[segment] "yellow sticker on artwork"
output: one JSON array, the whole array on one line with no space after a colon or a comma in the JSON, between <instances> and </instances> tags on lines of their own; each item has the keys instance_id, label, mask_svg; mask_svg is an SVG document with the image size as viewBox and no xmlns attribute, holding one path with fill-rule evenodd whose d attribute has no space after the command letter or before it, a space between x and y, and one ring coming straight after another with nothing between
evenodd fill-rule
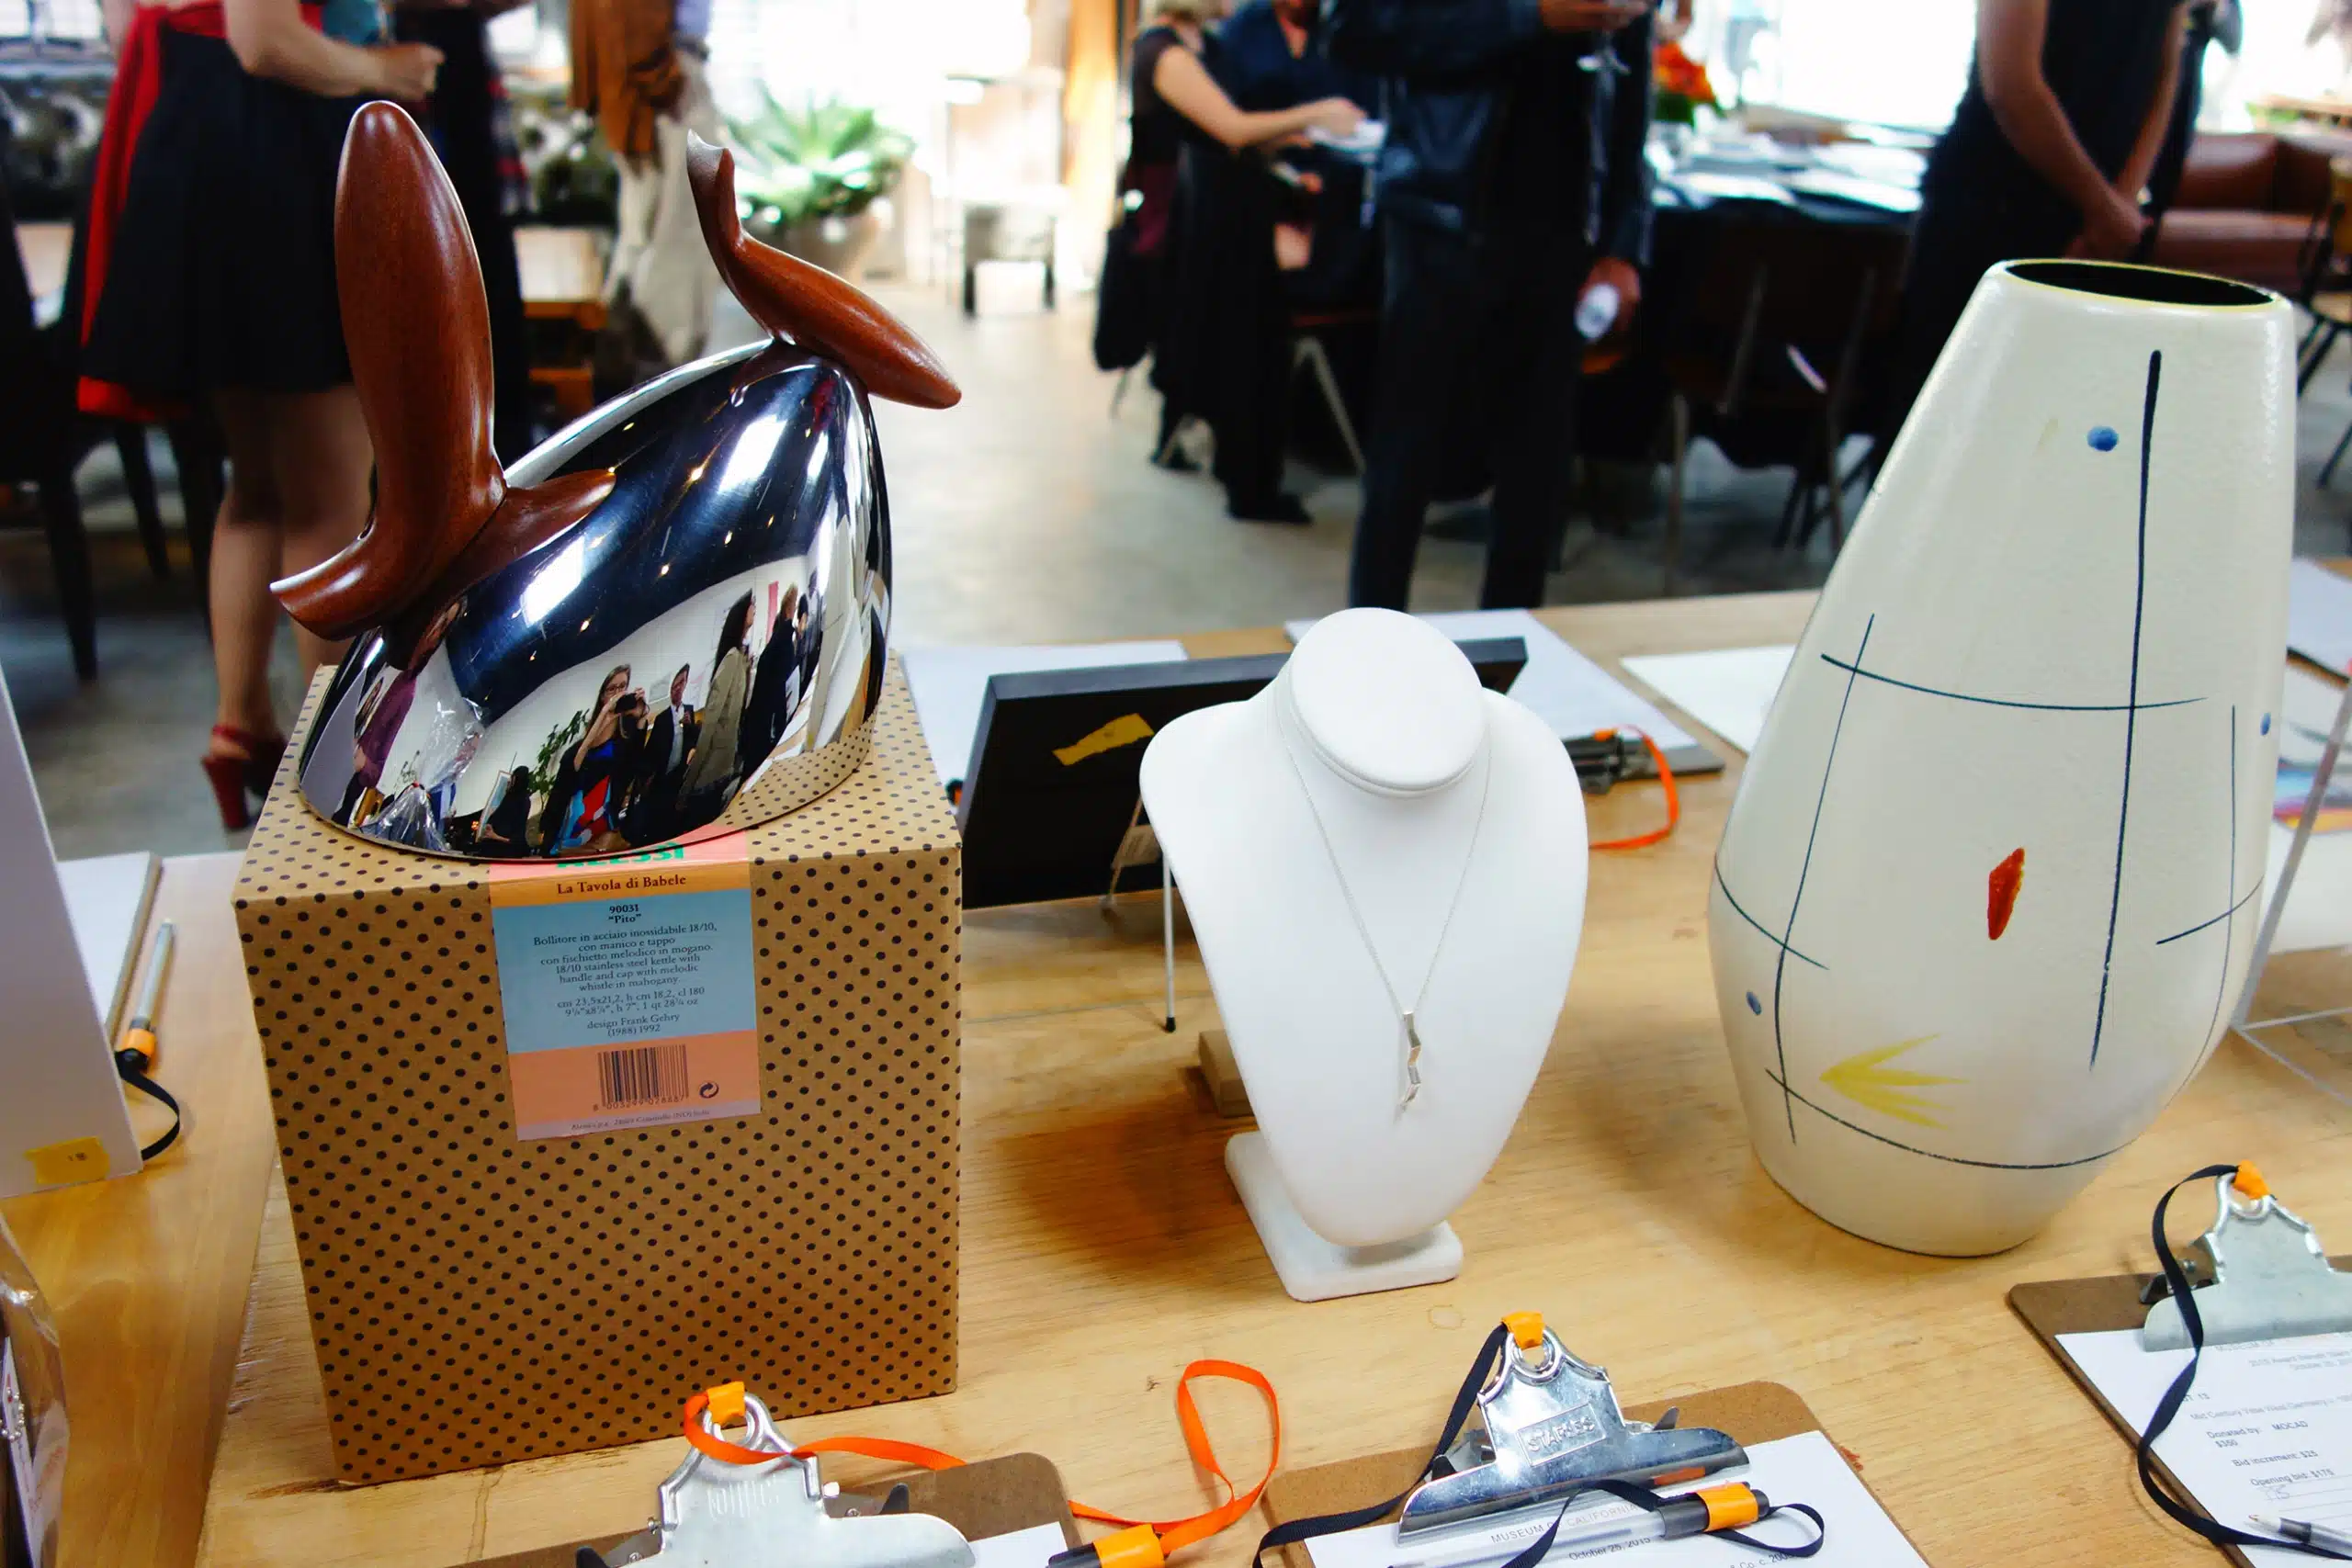
<instances>
[{"instance_id":1,"label":"yellow sticker on artwork","mask_svg":"<svg viewBox=\"0 0 2352 1568\"><path fill-rule=\"evenodd\" d=\"M1090 758L1150 739L1154 734L1152 728L1140 715L1131 713L1113 720L1069 746L1055 749L1054 755L1065 767L1073 766Z\"/></svg>"},{"instance_id":2,"label":"yellow sticker on artwork","mask_svg":"<svg viewBox=\"0 0 2352 1568\"><path fill-rule=\"evenodd\" d=\"M25 1151L27 1158L32 1166L34 1180L37 1186L51 1187L103 1179L109 1175L110 1164L104 1144L96 1136L85 1136Z\"/></svg>"}]
</instances>

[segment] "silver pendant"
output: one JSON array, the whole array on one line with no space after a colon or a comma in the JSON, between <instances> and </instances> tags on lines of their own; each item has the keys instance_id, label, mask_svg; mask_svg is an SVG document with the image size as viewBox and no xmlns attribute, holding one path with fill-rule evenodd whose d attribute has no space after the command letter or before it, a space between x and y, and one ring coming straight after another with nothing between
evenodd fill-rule
<instances>
[{"instance_id":1,"label":"silver pendant","mask_svg":"<svg viewBox=\"0 0 2352 1568\"><path fill-rule=\"evenodd\" d=\"M1400 1014L1402 1032L1400 1042L1403 1051L1404 1086L1398 1104L1399 1111L1410 1106L1420 1092L1422 1082L1419 1067L1422 1047L1413 1010L1405 1010Z\"/></svg>"}]
</instances>

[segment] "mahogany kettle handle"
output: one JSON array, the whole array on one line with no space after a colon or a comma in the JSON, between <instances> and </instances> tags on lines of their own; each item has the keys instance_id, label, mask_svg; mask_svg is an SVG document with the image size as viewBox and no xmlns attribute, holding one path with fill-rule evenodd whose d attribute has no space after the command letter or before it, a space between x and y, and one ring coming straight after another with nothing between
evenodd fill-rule
<instances>
[{"instance_id":1,"label":"mahogany kettle handle","mask_svg":"<svg viewBox=\"0 0 2352 1568\"><path fill-rule=\"evenodd\" d=\"M737 205L732 153L687 133L687 170L706 243L722 276L749 313L766 329L839 361L854 373L871 396L926 408L947 408L960 401L961 391L933 351L913 332L863 290L837 276L751 238L741 229Z\"/></svg>"},{"instance_id":2,"label":"mahogany kettle handle","mask_svg":"<svg viewBox=\"0 0 2352 1568\"><path fill-rule=\"evenodd\" d=\"M512 491L491 446L493 380L488 307L478 258L457 194L423 134L401 107L379 100L363 106L352 119L342 152L335 203L335 266L343 328L361 410L374 449L377 479L374 514L362 536L327 561L273 585L273 591L296 620L325 638L344 638L379 625L414 629L481 578L582 519L611 491L610 472L572 475L531 491Z\"/></svg>"}]
</instances>

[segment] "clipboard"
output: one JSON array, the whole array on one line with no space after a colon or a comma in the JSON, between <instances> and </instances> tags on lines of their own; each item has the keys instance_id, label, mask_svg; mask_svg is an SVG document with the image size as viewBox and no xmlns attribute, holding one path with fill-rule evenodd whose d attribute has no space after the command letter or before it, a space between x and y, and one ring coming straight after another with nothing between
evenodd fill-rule
<instances>
[{"instance_id":1,"label":"clipboard","mask_svg":"<svg viewBox=\"0 0 2352 1568\"><path fill-rule=\"evenodd\" d=\"M1679 1408L1681 1426L1715 1427L1747 1447L1815 1431L1828 1436L1883 1514L1894 1517L1869 1484L1852 1453L1832 1437L1799 1394L1781 1383L1757 1382L1625 1407L1628 1419L1655 1422L1670 1407ZM1430 1456L1426 1447L1278 1473L1267 1485L1261 1506L1272 1524L1358 1509L1405 1491L1416 1482ZM1312 1568L1306 1547L1302 1543L1281 1548L1285 1568Z\"/></svg>"},{"instance_id":2,"label":"clipboard","mask_svg":"<svg viewBox=\"0 0 2352 1568\"><path fill-rule=\"evenodd\" d=\"M972 1541L1052 1523L1059 1525L1066 1547L1080 1543L1068 1494L1056 1466L1042 1455L1021 1452L944 1471L897 1472L857 1483L859 1490L883 1490L900 1481L909 1486L912 1511L940 1516ZM477 1568L574 1568L577 1547L584 1544L605 1551L639 1532L640 1527L594 1540L564 1543L485 1561ZM653 1493L650 1483L646 1490L648 1516L652 1513Z\"/></svg>"},{"instance_id":3,"label":"clipboard","mask_svg":"<svg viewBox=\"0 0 2352 1568\"><path fill-rule=\"evenodd\" d=\"M2117 1462L2128 1464L2137 1433L2079 1368L2058 1337L2063 1335L2141 1329L2150 1310L2141 1300L2143 1292L2162 1275L2135 1274L2020 1283L2008 1292L2008 1304L2091 1402L2119 1431L2127 1445ZM2194 1495L2158 1458L2155 1468L2179 1495ZM2238 1568L2251 1568L2250 1559L2237 1547L2218 1548ZM2352 1254L2329 1259L2337 1269L2352 1269Z\"/></svg>"}]
</instances>

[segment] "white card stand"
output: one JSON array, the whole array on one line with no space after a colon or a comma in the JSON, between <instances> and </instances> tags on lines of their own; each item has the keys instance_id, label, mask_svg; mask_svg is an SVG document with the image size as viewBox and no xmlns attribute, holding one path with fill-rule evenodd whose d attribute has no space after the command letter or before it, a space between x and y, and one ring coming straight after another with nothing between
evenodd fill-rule
<instances>
[{"instance_id":1,"label":"white card stand","mask_svg":"<svg viewBox=\"0 0 2352 1568\"><path fill-rule=\"evenodd\" d=\"M1459 1276L1464 1248L1450 1224L1442 1223L1418 1236L1376 1246L1351 1248L1336 1246L1315 1232L1293 1202L1261 1133L1236 1134L1226 1145L1225 1164L1285 1292L1296 1301L1312 1302L1441 1282Z\"/></svg>"},{"instance_id":2,"label":"white card stand","mask_svg":"<svg viewBox=\"0 0 2352 1568\"><path fill-rule=\"evenodd\" d=\"M0 1037L0 1197L141 1170L141 1158L103 1022L88 982L33 779L4 680L0 676L0 886L8 901L5 924L0 924L0 998L6 998L7 1023Z\"/></svg>"}]
</instances>

